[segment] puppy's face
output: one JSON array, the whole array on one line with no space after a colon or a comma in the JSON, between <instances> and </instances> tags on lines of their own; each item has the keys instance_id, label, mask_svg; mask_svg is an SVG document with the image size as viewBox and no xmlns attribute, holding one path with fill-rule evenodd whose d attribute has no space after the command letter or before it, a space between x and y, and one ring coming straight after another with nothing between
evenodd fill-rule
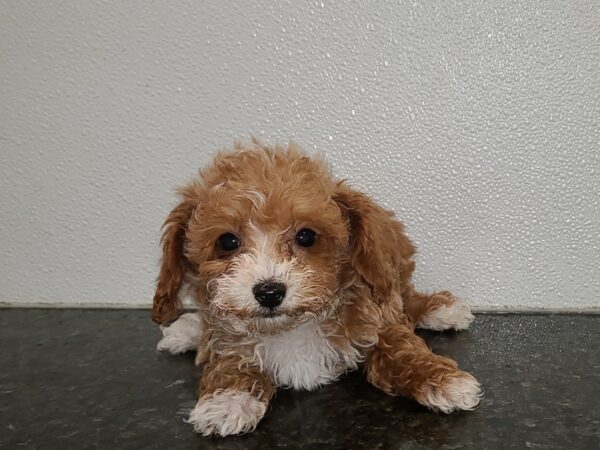
<instances>
[{"instance_id":1,"label":"puppy's face","mask_svg":"<svg viewBox=\"0 0 600 450\"><path fill-rule=\"evenodd\" d=\"M309 158L292 146L286 149L264 147L257 142L251 150L237 146L235 152L218 154L212 165L201 172L199 178L180 190L181 201L166 218L162 240L163 253L153 305L152 320L166 325L177 317L182 307L177 296L186 275L199 291L199 298L223 324L230 324L237 330L277 330L297 324L306 316L323 316L336 307L339 291L354 286L364 290L377 302L398 292L403 283L407 289L414 264L411 259L415 249L403 233L402 225L393 219L393 214L380 207L367 196L331 179L322 161Z\"/></svg>"},{"instance_id":2,"label":"puppy's face","mask_svg":"<svg viewBox=\"0 0 600 450\"><path fill-rule=\"evenodd\" d=\"M287 326L307 315L320 315L334 306L335 293L339 286L342 267L348 260L348 225L339 206L332 198L336 187L322 163L295 152L244 151L218 157L212 166L201 173L201 182L192 186L188 194L196 196L196 204L188 222L185 234L184 254L196 285L203 288L210 310L224 321L228 319L257 328Z\"/></svg>"}]
</instances>

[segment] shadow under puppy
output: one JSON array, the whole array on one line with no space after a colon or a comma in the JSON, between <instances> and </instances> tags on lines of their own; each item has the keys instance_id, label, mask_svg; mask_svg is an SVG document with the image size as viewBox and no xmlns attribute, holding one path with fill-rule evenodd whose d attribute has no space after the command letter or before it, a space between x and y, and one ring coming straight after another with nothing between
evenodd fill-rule
<instances>
[{"instance_id":1,"label":"shadow under puppy","mask_svg":"<svg viewBox=\"0 0 600 450\"><path fill-rule=\"evenodd\" d=\"M256 141L246 146L237 144L233 151L218 154L211 165L200 171L199 177L179 190L180 201L165 221L162 240L163 254L153 307L153 320L165 326L158 348L173 353L197 349L196 363L203 365L198 402L188 419L198 433L224 436L253 430L264 415L277 386L311 390L335 380L343 372L363 367L368 381L388 394L407 396L436 411L470 410L477 406L481 394L480 385L473 376L459 369L453 360L432 353L423 340L414 334L414 327L438 330L467 328L473 318L468 305L446 292L429 295L416 292L411 281L415 250L393 213L383 209L367 196L332 178L326 164L318 158L311 158L292 145L287 148L269 147ZM181 307L178 294L184 282L199 305L199 312L180 315Z\"/></svg>"}]
</instances>

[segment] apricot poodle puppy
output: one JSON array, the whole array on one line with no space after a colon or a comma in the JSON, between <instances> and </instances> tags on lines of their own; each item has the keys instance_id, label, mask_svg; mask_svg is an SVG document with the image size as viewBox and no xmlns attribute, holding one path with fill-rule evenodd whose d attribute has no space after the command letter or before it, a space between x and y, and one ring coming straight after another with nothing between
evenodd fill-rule
<instances>
[{"instance_id":1,"label":"apricot poodle puppy","mask_svg":"<svg viewBox=\"0 0 600 450\"><path fill-rule=\"evenodd\" d=\"M479 403L481 388L475 377L459 369L453 360L432 353L423 340L414 333L415 327L435 330L466 329L473 318L468 305L445 291L431 295L416 292L411 281L415 250L394 214L379 206L367 196L332 178L323 160L307 156L292 144L288 148L270 147L255 140L249 145L236 144L234 151L218 153L211 165L200 171L199 177L179 190L180 200L165 221L162 241L163 255L153 306L152 320L162 325L163 337L157 348L174 353L197 350L196 362L204 367L199 385L199 399L188 420L199 434L224 436L252 431L264 415L277 386L311 390L336 380L344 372L362 367L369 382L389 394L407 396L436 411L472 410ZM184 286L198 304L198 313L181 314L180 291Z\"/></svg>"}]
</instances>

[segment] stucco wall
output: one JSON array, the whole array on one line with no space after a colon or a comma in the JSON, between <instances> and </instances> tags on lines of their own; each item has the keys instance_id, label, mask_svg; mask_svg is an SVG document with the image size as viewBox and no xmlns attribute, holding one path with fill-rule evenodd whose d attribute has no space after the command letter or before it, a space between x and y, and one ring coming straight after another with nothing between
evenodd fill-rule
<instances>
[{"instance_id":1,"label":"stucco wall","mask_svg":"<svg viewBox=\"0 0 600 450\"><path fill-rule=\"evenodd\" d=\"M416 283L425 290L448 288L481 308L600 308L600 8L597 1L540 1L356 2L352 1L172 2L39 2L0 0L0 203L2 214L0 226L0 303L150 304L156 272L160 224L174 202L173 187L188 180L214 151L252 133L269 142L295 140L309 150L326 153L336 172L399 213L419 249Z\"/></svg>"}]
</instances>

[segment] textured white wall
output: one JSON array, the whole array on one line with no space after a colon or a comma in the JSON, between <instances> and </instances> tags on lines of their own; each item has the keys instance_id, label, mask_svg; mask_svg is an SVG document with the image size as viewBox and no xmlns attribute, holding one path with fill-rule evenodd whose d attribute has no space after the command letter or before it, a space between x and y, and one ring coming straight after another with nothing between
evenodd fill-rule
<instances>
[{"instance_id":1,"label":"textured white wall","mask_svg":"<svg viewBox=\"0 0 600 450\"><path fill-rule=\"evenodd\" d=\"M157 265L159 226L175 200L171 189L189 179L214 151L252 133L270 142L294 139L310 151L317 149L327 154L336 172L398 212L419 248L417 284L425 290L449 288L481 308L600 308L600 9L598 1L536 1L360 2L349 1L175 2L122 1L90 2L0 1L0 112L1 302L94 304L99 303L150 304Z\"/></svg>"}]
</instances>

